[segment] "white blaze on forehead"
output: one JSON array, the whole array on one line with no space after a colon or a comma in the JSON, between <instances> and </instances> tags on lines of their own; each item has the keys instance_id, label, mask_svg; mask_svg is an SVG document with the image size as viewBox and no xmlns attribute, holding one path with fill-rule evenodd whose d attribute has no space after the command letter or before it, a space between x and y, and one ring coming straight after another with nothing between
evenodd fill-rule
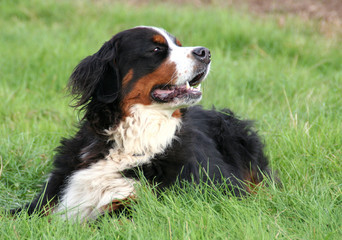
<instances>
[{"instance_id":1,"label":"white blaze on forehead","mask_svg":"<svg viewBox=\"0 0 342 240\"><path fill-rule=\"evenodd\" d=\"M165 38L168 44L169 50L170 51L169 56L169 61L174 62L176 65L177 76L175 77L177 78L175 84L180 85L184 84L192 79L195 73L196 67L196 61L192 55L192 51L198 47L181 47L177 45L176 44L170 35L163 29L159 28L151 27L151 29L155 30Z\"/></svg>"}]
</instances>

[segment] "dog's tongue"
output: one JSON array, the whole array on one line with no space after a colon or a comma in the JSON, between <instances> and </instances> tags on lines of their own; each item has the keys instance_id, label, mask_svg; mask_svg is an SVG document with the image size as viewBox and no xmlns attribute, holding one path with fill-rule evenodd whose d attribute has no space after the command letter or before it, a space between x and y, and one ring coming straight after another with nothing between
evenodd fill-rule
<instances>
[{"instance_id":1,"label":"dog's tongue","mask_svg":"<svg viewBox=\"0 0 342 240\"><path fill-rule=\"evenodd\" d=\"M165 99L169 97L169 96L174 94L175 90L173 89L174 90L164 89L156 89L155 91L154 89L153 95L154 93L154 97L156 97L160 99Z\"/></svg>"},{"instance_id":2,"label":"dog's tongue","mask_svg":"<svg viewBox=\"0 0 342 240\"><path fill-rule=\"evenodd\" d=\"M174 99L175 98L179 98L188 97L195 98L200 97L202 93L198 90L195 88L190 88L185 85L181 85L183 86L178 86L174 87L171 89L155 89L152 94L155 99L164 102L168 102Z\"/></svg>"}]
</instances>

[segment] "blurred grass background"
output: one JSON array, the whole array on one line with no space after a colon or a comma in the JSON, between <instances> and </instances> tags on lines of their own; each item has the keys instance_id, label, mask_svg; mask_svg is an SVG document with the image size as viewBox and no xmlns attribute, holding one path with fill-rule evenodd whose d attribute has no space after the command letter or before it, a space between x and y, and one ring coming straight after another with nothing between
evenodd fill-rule
<instances>
[{"instance_id":1,"label":"blurred grass background","mask_svg":"<svg viewBox=\"0 0 342 240\"><path fill-rule=\"evenodd\" d=\"M48 238L55 239L109 238L122 239L336 239L341 236L342 210L342 169L341 162L342 125L342 55L340 34L325 34L317 20L308 21L293 15L260 15L252 13L243 8L235 8L218 2L195 4L188 0L186 4L177 5L169 1L164 3L153 1L142 3L118 1L59 1L45 0L19 1L1 0L0 5L0 159L1 163L0 176L1 235L8 239L20 238L29 239ZM24 214L15 219L7 215L4 210L21 205L36 194L51 168L51 159L61 137L70 136L76 131L75 124L79 118L78 114L69 107L70 100L65 91L68 78L75 66L85 57L97 51L105 41L118 32L139 25L151 25L164 28L176 36L184 46L203 45L212 51L212 71L203 85L204 97L202 103L206 108L227 106L243 118L255 119L257 128L264 139L272 167L277 170L284 186L280 189L272 186L249 198L240 201L232 199L205 187L184 193L176 188L164 194L162 199L156 199L147 186L142 185L139 204L132 206L132 219L105 218L97 223L77 226L63 222L54 217L41 219L34 217L29 220Z\"/></svg>"}]
</instances>

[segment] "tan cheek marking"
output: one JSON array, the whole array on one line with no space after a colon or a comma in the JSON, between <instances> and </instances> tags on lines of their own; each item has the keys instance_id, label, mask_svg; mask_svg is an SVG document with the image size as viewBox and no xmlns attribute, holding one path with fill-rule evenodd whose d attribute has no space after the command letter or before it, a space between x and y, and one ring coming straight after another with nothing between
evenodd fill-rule
<instances>
[{"instance_id":1,"label":"tan cheek marking","mask_svg":"<svg viewBox=\"0 0 342 240\"><path fill-rule=\"evenodd\" d=\"M153 42L160 44L166 44L167 42L165 38L161 35L154 35L153 38Z\"/></svg>"},{"instance_id":2,"label":"tan cheek marking","mask_svg":"<svg viewBox=\"0 0 342 240\"><path fill-rule=\"evenodd\" d=\"M175 84L176 80L177 79L172 77L175 76L176 70L176 64L172 62L165 61L160 67L153 72L139 79L135 84L132 90L126 95L122 101L121 107L123 112L123 117L130 115L129 111L132 105L137 104L150 105L152 102L150 95L152 88L157 85L170 84Z\"/></svg>"},{"instance_id":3,"label":"tan cheek marking","mask_svg":"<svg viewBox=\"0 0 342 240\"><path fill-rule=\"evenodd\" d=\"M133 77L133 69L130 69L123 79L122 84L122 85L124 88Z\"/></svg>"},{"instance_id":4,"label":"tan cheek marking","mask_svg":"<svg viewBox=\"0 0 342 240\"><path fill-rule=\"evenodd\" d=\"M182 114L180 110L178 109L173 112L172 117L179 118L183 117L182 116Z\"/></svg>"}]
</instances>

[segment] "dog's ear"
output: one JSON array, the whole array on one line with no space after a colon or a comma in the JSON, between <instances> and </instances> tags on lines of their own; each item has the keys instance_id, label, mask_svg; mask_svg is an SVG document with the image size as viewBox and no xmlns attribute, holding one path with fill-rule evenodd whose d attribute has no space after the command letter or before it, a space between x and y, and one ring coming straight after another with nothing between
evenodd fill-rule
<instances>
[{"instance_id":1,"label":"dog's ear","mask_svg":"<svg viewBox=\"0 0 342 240\"><path fill-rule=\"evenodd\" d=\"M70 92L74 95L78 102L74 105L77 107L87 104L90 99L96 99L101 102L106 103L114 102L119 96L121 86L118 68L116 65L117 57L117 51L119 39L114 36L111 40L105 42L98 52L82 60L74 70L70 78L69 85Z\"/></svg>"}]
</instances>

